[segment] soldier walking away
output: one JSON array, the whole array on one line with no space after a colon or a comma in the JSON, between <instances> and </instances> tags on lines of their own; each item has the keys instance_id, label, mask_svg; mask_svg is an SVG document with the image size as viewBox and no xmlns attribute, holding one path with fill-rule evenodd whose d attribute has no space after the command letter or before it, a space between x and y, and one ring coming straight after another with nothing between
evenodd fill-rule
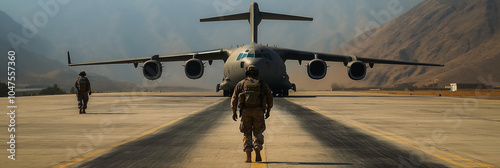
<instances>
[{"instance_id":1,"label":"soldier walking away","mask_svg":"<svg viewBox=\"0 0 500 168\"><path fill-rule=\"evenodd\" d=\"M263 81L257 79L258 75L258 70L255 66L251 65L246 69L246 74L247 78L244 79L237 84L234 91L231 102L231 106L233 113L232 119L237 122L238 116L236 112L238 107L240 110L240 118L241 116L240 130L243 134L244 152L246 152L246 158L245 162L251 162L251 152L255 149L256 158L256 162L263 161L259 152L263 149L264 139L263 133L266 128L265 121L270 115L270 111L273 106L273 98L269 86ZM253 132L254 139L252 143L252 134Z\"/></svg>"},{"instance_id":2,"label":"soldier walking away","mask_svg":"<svg viewBox=\"0 0 500 168\"><path fill-rule=\"evenodd\" d=\"M90 82L86 76L86 72L82 70L79 74L79 76L76 80L74 86L77 91L77 98L78 102L79 114L85 114L89 98L89 95L92 95Z\"/></svg>"}]
</instances>

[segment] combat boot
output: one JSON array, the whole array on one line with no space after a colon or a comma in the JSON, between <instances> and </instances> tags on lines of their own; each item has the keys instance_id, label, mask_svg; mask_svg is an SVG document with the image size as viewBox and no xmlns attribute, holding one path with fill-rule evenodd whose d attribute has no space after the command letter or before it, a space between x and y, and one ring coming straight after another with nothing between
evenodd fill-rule
<instances>
[{"instance_id":1,"label":"combat boot","mask_svg":"<svg viewBox=\"0 0 500 168\"><path fill-rule=\"evenodd\" d=\"M252 162L251 159L251 151L247 151L246 154L246 158L245 162L249 163Z\"/></svg>"},{"instance_id":2,"label":"combat boot","mask_svg":"<svg viewBox=\"0 0 500 168\"><path fill-rule=\"evenodd\" d=\"M255 149L256 157L256 162L261 162L262 160L260 152L260 149Z\"/></svg>"},{"instance_id":3,"label":"combat boot","mask_svg":"<svg viewBox=\"0 0 500 168\"><path fill-rule=\"evenodd\" d=\"M83 110L81 109L79 109L79 114L82 114L83 112Z\"/></svg>"}]
</instances>

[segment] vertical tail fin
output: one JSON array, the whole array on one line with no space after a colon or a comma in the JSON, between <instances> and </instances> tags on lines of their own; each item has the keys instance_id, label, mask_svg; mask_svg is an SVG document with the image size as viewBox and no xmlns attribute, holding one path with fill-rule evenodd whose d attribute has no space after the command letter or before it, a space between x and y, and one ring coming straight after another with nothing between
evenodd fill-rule
<instances>
[{"instance_id":1,"label":"vertical tail fin","mask_svg":"<svg viewBox=\"0 0 500 168\"><path fill-rule=\"evenodd\" d=\"M70 52L68 50L67 53L68 65L71 65L72 64L70 56Z\"/></svg>"},{"instance_id":2,"label":"vertical tail fin","mask_svg":"<svg viewBox=\"0 0 500 168\"><path fill-rule=\"evenodd\" d=\"M248 20L251 27L251 33L252 37L251 41L252 43L256 43L258 42L257 38L258 34L258 26L263 19L274 20L283 20L306 21L311 21L314 19L312 18L289 15L279 14L264 12L260 12L257 2L253 2L250 7L250 8L249 12L242 13L230 15L200 19L200 22L222 21L243 20Z\"/></svg>"}]
</instances>

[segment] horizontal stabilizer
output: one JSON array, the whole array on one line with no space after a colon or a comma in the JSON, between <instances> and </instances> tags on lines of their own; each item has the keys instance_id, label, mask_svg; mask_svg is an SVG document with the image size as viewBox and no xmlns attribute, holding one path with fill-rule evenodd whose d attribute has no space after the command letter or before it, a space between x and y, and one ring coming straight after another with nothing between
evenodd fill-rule
<instances>
[{"instance_id":1,"label":"horizontal stabilizer","mask_svg":"<svg viewBox=\"0 0 500 168\"><path fill-rule=\"evenodd\" d=\"M313 21L313 18L297 16L289 15L280 14L264 12L260 12L261 16L262 19L277 20L288 20L305 21Z\"/></svg>"},{"instance_id":2,"label":"horizontal stabilizer","mask_svg":"<svg viewBox=\"0 0 500 168\"><path fill-rule=\"evenodd\" d=\"M286 20L305 21L313 21L313 18L297 16L280 14L264 12L260 12L261 18L261 19L276 20ZM205 22L220 21L224 21L243 20L249 20L250 16L250 12L246 12L244 13L215 17L200 19L200 22Z\"/></svg>"},{"instance_id":3,"label":"horizontal stabilizer","mask_svg":"<svg viewBox=\"0 0 500 168\"><path fill-rule=\"evenodd\" d=\"M249 23L251 28L251 42L253 43L257 43L258 30L257 28L261 21L266 19L271 20L279 20L302 21L311 21L314 19L313 18L298 16L289 15L273 13L263 12L260 11L257 3L253 2L250 6L249 12L247 12L236 14L220 16L201 19L200 18L200 22L226 21L241 20L248 20Z\"/></svg>"},{"instance_id":4,"label":"horizontal stabilizer","mask_svg":"<svg viewBox=\"0 0 500 168\"><path fill-rule=\"evenodd\" d=\"M227 15L223 16L215 17L200 19L200 22L205 22L220 21L224 21L241 20L249 20L250 14L249 12L247 12L243 13L230 15Z\"/></svg>"}]
</instances>

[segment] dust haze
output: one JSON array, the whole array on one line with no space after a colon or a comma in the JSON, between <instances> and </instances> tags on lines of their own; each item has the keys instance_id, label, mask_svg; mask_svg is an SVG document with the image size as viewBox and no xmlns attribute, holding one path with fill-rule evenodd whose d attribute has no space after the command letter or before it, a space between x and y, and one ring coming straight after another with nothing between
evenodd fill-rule
<instances>
[{"instance_id":1,"label":"dust haze","mask_svg":"<svg viewBox=\"0 0 500 168\"><path fill-rule=\"evenodd\" d=\"M61 4L53 16L48 16L46 24L37 28L36 36L20 47L58 62L62 65L66 64L66 51L71 51L73 62L97 61L150 56L223 48L250 43L250 29L247 23L243 21L212 23L200 23L199 18L229 14L247 11L250 1L227 1L223 0L207 1L196 0L190 1L104 1L90 0L88 1L69 1L65 4ZM318 1L310 2L294 0L292 1L257 1L263 11L301 15L314 18L313 22L262 21L259 28L260 40L263 44L276 45L280 47L327 53L338 52L339 48L370 28L376 28L406 12L422 1L412 0L388 0L378 1L364 0ZM305 67L306 61L300 65L294 61L287 61L287 67L291 82L296 83L299 90L329 90L333 84L342 87L362 82L350 80L342 63L328 63L330 67L326 77L321 80L314 80L309 78ZM192 80L185 77L182 62L164 63L164 76L160 77L161 85L193 87L213 90L222 79L223 61L214 61L213 65L206 64L205 73L201 79ZM89 75L93 74L103 76L113 80L140 84L144 79L139 68L135 69L132 65L106 65L101 66L69 67L73 71L87 70ZM20 25L25 25L27 21L33 23L33 17L45 8L36 1L9 1L3 3L0 9ZM368 69L367 77L371 76L377 69ZM361 57L377 57L374 55L361 55ZM1 30L2 35L7 33L11 30ZM389 12L389 18L380 14ZM48 69L48 74L57 74ZM42 2L53 2L50 0Z\"/></svg>"}]
</instances>

